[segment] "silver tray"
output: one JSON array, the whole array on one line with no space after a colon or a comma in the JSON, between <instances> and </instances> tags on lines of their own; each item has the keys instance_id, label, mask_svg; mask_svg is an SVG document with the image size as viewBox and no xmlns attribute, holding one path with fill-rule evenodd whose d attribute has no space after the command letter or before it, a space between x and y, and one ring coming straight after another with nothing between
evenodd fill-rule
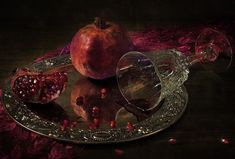
<instances>
[{"instance_id":1,"label":"silver tray","mask_svg":"<svg viewBox=\"0 0 235 159\"><path fill-rule=\"evenodd\" d=\"M130 108L120 101L122 101L122 97L119 93L115 78L102 81L96 81L87 79L71 68L69 75L69 79L67 87L65 91L57 100L52 103L45 105L27 104L22 102L16 97L13 95L8 82L5 86L2 97L5 110L18 124L33 132L52 138L65 141L82 144L101 144L125 142L135 140L155 134L167 128L176 122L183 114L187 106L188 96L187 92L184 86L183 86L174 92L164 100L160 106L154 110L147 112L143 112ZM89 90L97 90L104 87L109 91L109 97L105 99L99 108L103 114L103 118L99 127L93 128L90 127L89 123L92 123L92 118L90 112L91 111L89 106L85 108L81 107L77 111L78 107L74 106L73 101L74 96L78 92L89 96ZM43 71L72 63L69 55L65 55L45 60L28 66L29 69ZM64 119L78 123L75 126L66 128L65 130L61 129L61 124ZM109 126L109 121L115 120L118 125L114 128ZM126 126L128 122L133 123L131 131ZM78 112L83 112L80 116Z\"/></svg>"}]
</instances>

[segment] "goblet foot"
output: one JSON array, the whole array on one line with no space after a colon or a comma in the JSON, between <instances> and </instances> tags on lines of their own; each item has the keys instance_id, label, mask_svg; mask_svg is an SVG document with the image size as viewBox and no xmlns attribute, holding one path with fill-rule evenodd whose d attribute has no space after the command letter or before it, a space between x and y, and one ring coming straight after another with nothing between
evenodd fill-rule
<instances>
[{"instance_id":1,"label":"goblet foot","mask_svg":"<svg viewBox=\"0 0 235 159\"><path fill-rule=\"evenodd\" d=\"M195 53L199 58L201 55L201 61L200 61L203 65L204 68L217 72L223 72L227 70L231 65L232 61L232 55L233 57L231 45L229 41L224 34L216 30L209 28L205 28L200 34L196 40L195 47Z\"/></svg>"}]
</instances>

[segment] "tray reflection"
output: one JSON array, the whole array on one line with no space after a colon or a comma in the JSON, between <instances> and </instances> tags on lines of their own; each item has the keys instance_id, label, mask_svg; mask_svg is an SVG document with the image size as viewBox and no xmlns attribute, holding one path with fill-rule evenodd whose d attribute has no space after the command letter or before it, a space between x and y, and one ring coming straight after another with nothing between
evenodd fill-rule
<instances>
[{"instance_id":1,"label":"tray reflection","mask_svg":"<svg viewBox=\"0 0 235 159\"><path fill-rule=\"evenodd\" d=\"M31 104L27 103L28 108L37 115L44 119L49 121L61 123L65 120L72 122L76 122L78 128L85 129L109 129L119 127L125 127L129 121L134 124L146 119L157 111L160 107L148 112L143 112L139 110L133 105L128 104L125 100L120 93L118 89L117 83L115 78L110 78L105 80L99 81L94 80L84 77L80 75L74 70L69 73L69 81L65 92L55 101L44 105L36 104Z\"/></svg>"}]
</instances>

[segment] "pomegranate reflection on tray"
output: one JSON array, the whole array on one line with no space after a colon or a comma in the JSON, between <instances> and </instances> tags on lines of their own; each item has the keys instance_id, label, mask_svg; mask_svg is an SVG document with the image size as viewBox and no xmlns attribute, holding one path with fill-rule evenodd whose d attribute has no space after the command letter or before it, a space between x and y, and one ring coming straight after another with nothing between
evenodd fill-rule
<instances>
[{"instance_id":1,"label":"pomegranate reflection on tray","mask_svg":"<svg viewBox=\"0 0 235 159\"><path fill-rule=\"evenodd\" d=\"M72 108L77 115L81 117L82 117L82 119L89 127L91 129L99 128L102 124L111 125L109 126L113 128L116 127L116 114L121 108L121 106L116 104L114 100L113 102L114 96L113 89L106 84L96 84L88 79L83 79L79 80L74 87L71 93L71 104Z\"/></svg>"},{"instance_id":2,"label":"pomegranate reflection on tray","mask_svg":"<svg viewBox=\"0 0 235 159\"><path fill-rule=\"evenodd\" d=\"M73 111L87 124L90 129L96 129L102 127L114 128L122 126L128 126L128 123L123 123L121 118L129 118L129 123L133 123L137 121L141 121L149 117L149 115L154 113L159 108L147 112L143 112L138 109L132 105L128 104L121 94L118 90L117 85L115 79L106 79L104 82L91 80L86 78L82 78L77 81L73 88L71 92L71 98L70 100ZM130 113L132 114L130 117Z\"/></svg>"}]
</instances>

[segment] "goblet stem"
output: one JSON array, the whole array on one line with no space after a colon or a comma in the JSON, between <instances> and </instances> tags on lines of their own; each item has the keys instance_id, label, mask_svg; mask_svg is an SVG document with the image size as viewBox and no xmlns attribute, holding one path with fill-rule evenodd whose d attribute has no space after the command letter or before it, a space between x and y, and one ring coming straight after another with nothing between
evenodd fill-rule
<instances>
[{"instance_id":1,"label":"goblet stem","mask_svg":"<svg viewBox=\"0 0 235 159\"><path fill-rule=\"evenodd\" d=\"M188 67L189 67L197 63L204 61L207 57L207 53L205 52L201 52L200 54L196 54L189 56L186 57L187 68Z\"/></svg>"},{"instance_id":2,"label":"goblet stem","mask_svg":"<svg viewBox=\"0 0 235 159\"><path fill-rule=\"evenodd\" d=\"M188 65L188 67L189 67L197 63L202 62L214 62L218 57L221 52L220 48L212 43L210 43L205 46L204 47L204 48L199 51L199 50L194 53L196 54L186 57Z\"/></svg>"},{"instance_id":3,"label":"goblet stem","mask_svg":"<svg viewBox=\"0 0 235 159\"><path fill-rule=\"evenodd\" d=\"M232 59L233 53L232 55L232 50L230 42L224 34L216 30L209 28L205 28L200 34L197 38L195 44L195 55L199 55L195 57L200 59L195 62L192 59L192 64L196 63L197 62L201 62L203 65L203 67L214 71L218 73L226 71L231 65Z\"/></svg>"}]
</instances>

